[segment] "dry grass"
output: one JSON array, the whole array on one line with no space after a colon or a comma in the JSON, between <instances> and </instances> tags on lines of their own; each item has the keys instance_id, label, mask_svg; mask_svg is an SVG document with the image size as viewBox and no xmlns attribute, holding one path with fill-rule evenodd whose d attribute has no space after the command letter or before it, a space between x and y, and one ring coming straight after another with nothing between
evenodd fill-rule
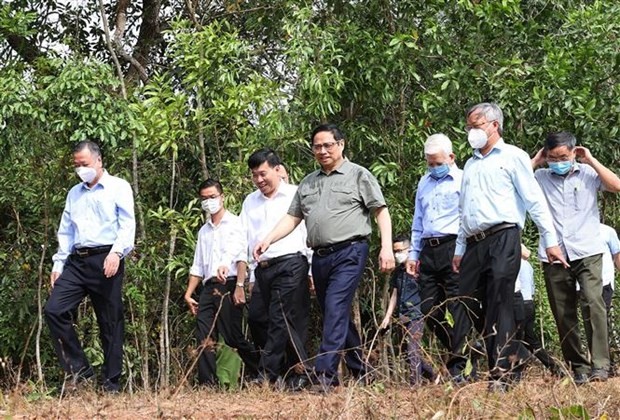
<instances>
[{"instance_id":1,"label":"dry grass","mask_svg":"<svg viewBox=\"0 0 620 420\"><path fill-rule=\"evenodd\" d=\"M25 392L5 393L0 400L0 416L7 418L69 418L73 419L92 418L137 419L168 418L204 419L219 418L318 418L323 419L450 418L514 418L520 415L524 418L571 418L567 412L554 416L554 409L567 410L574 406L582 406L591 418L620 418L620 378L614 378L605 383L594 383L578 387L569 379L559 380L540 376L527 378L506 394L488 392L486 383L482 382L457 388L447 384L431 385L416 389L386 386L379 383L365 387L358 386L342 387L328 395L317 395L306 392L296 393L276 392L266 389L252 389L236 392L183 389L174 399L167 392L109 395L87 392L60 399Z\"/></svg>"}]
</instances>

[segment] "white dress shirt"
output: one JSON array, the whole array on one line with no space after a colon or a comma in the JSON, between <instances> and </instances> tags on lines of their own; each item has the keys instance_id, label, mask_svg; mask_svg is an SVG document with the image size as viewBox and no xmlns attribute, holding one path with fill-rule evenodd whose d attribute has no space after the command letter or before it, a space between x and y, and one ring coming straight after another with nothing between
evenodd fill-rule
<instances>
[{"instance_id":1,"label":"white dress shirt","mask_svg":"<svg viewBox=\"0 0 620 420\"><path fill-rule=\"evenodd\" d=\"M267 235L287 213L298 187L281 181L276 191L272 197L267 197L257 190L249 194L243 202L240 218L245 233L248 246L247 251L247 259L250 263L252 273L258 263L252 259L252 252L256 245L264 239ZM310 260L311 251L306 244L306 224L302 221L289 235L271 244L268 250L260 256L260 260L266 260L288 254L300 252Z\"/></svg>"},{"instance_id":2,"label":"white dress shirt","mask_svg":"<svg viewBox=\"0 0 620 420\"><path fill-rule=\"evenodd\" d=\"M247 246L245 237L239 217L225 210L225 213L218 225L214 225L209 219L201 228L199 232L192 266L190 270L190 274L202 278L204 283L211 278L216 277L218 268L222 266L229 266L228 276L236 276L237 272L236 263L239 261L245 261L245 254Z\"/></svg>"}]
</instances>

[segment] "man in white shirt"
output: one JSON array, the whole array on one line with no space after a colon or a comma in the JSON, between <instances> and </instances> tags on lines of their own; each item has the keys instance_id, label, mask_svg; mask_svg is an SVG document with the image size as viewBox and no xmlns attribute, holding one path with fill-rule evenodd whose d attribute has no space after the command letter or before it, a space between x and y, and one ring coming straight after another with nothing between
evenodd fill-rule
<instances>
[{"instance_id":1,"label":"man in white shirt","mask_svg":"<svg viewBox=\"0 0 620 420\"><path fill-rule=\"evenodd\" d=\"M223 190L219 181L208 179L199 186L199 193L202 207L211 217L200 229L185 297L191 313L197 318L196 338L199 344L198 380L201 385L217 385L215 349L219 333L227 345L236 349L244 362L249 373L256 373L258 368L258 353L252 344L245 339L241 326L243 314L242 307L233 304L232 295L239 284L242 289L247 275L246 254L247 245L239 217L224 209ZM194 291L201 282L203 286L198 302L193 297Z\"/></svg>"},{"instance_id":2,"label":"man in white shirt","mask_svg":"<svg viewBox=\"0 0 620 420\"><path fill-rule=\"evenodd\" d=\"M305 225L301 224L292 233L251 264L260 292L261 302L269 315L267 334L261 353L259 382L275 383L278 378L288 376L293 373L287 370L287 346L290 346L288 364L296 364L299 371L305 370L305 363L308 358L305 343L309 305L298 305L308 296L309 250L306 245L306 236ZM286 213L297 190L296 186L288 184L282 180L281 161L272 149L260 149L252 154L247 162L252 174L252 179L258 190L249 194L244 201L240 215L242 224L246 234L249 256L255 246L277 223ZM238 287L235 298L239 302L243 301L244 290Z\"/></svg>"}]
</instances>

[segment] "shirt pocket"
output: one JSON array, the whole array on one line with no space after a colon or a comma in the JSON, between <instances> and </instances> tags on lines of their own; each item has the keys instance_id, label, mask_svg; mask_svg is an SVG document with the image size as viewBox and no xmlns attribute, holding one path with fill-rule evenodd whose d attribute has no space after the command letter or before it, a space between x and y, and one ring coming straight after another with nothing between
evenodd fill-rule
<instances>
[{"instance_id":1,"label":"shirt pocket","mask_svg":"<svg viewBox=\"0 0 620 420\"><path fill-rule=\"evenodd\" d=\"M446 211L450 210L454 210L458 211L459 199L459 191L447 191L441 195L439 202L441 209Z\"/></svg>"},{"instance_id":2,"label":"shirt pocket","mask_svg":"<svg viewBox=\"0 0 620 420\"><path fill-rule=\"evenodd\" d=\"M317 206L319 199L319 190L316 188L305 188L300 191L302 212L306 215L310 213Z\"/></svg>"},{"instance_id":3,"label":"shirt pocket","mask_svg":"<svg viewBox=\"0 0 620 420\"><path fill-rule=\"evenodd\" d=\"M346 185L340 184L331 186L330 191L330 199L328 205L330 208L335 210L350 207L353 202L353 194L354 192L352 188Z\"/></svg>"}]
</instances>

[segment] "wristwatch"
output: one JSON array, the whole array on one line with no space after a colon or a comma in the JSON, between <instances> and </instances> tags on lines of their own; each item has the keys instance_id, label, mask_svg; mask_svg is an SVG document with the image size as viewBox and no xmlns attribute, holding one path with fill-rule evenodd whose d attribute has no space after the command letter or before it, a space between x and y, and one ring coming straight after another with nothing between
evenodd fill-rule
<instances>
[{"instance_id":1,"label":"wristwatch","mask_svg":"<svg viewBox=\"0 0 620 420\"><path fill-rule=\"evenodd\" d=\"M236 283L236 286L239 287L244 288L245 284L243 283Z\"/></svg>"},{"instance_id":2,"label":"wristwatch","mask_svg":"<svg viewBox=\"0 0 620 420\"><path fill-rule=\"evenodd\" d=\"M115 252L115 254L117 254L120 260L121 259L122 259L124 255L122 254L124 253L119 252Z\"/></svg>"}]
</instances>

